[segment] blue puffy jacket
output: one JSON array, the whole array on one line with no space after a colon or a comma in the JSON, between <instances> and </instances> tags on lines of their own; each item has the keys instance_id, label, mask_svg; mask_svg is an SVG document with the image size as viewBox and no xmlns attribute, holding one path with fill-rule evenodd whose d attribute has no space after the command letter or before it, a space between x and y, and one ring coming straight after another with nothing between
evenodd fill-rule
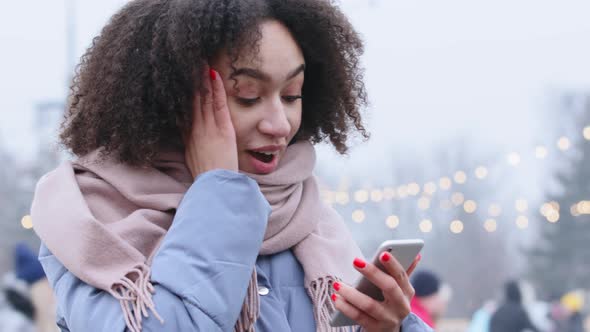
<instances>
[{"instance_id":1,"label":"blue puffy jacket","mask_svg":"<svg viewBox=\"0 0 590 332\"><path fill-rule=\"evenodd\" d=\"M216 170L202 174L188 190L177 211L173 222L153 260L151 280L155 288L153 298L157 310L165 321L163 325L152 315L142 321L143 331L232 331L240 313L253 268L257 270L260 298L260 315L256 324L256 331L303 332L316 330L311 301L304 287L303 269L290 250L267 256L258 256L271 209L255 181L244 175L224 170ZM72 274L42 244L39 258L56 295L58 306L57 321L62 331L105 332L127 331L119 302L108 293L84 283ZM411 314L404 321L402 332L426 332L432 330ZM193 216L199 216L199 222L195 222Z\"/></svg>"}]
</instances>

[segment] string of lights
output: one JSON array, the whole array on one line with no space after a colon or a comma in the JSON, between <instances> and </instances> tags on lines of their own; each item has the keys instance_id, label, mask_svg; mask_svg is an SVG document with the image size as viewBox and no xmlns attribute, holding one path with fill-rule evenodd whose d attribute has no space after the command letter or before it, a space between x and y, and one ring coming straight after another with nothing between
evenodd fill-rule
<instances>
[{"instance_id":1,"label":"string of lights","mask_svg":"<svg viewBox=\"0 0 590 332\"><path fill-rule=\"evenodd\" d=\"M331 205L338 205L345 206L349 204L363 205L371 203L375 204L386 203L396 200L402 200L413 197L417 199L417 209L424 211L434 208L432 196L438 191L451 193L448 198L440 200L439 207L443 210L448 210L454 207L462 207L465 213L473 215L479 207L476 201L465 198L464 194L459 191L451 192L453 185L461 185L466 183L469 177L467 172L463 170L457 170L452 174L440 177L437 181L428 181L421 185L414 181L397 186L384 186L380 189L372 188L366 188L347 190L336 190L322 189L322 196L325 202ZM517 227L522 230L529 228L529 218L525 215L529 210L529 201L519 198L514 201L514 208L518 215L514 221ZM490 203L487 210L488 218L482 224L486 231L492 233L498 229L498 223L496 219L501 216L503 209L500 203ZM542 203L539 209L540 214L550 223L557 223L560 219L560 206L556 201ZM569 213L575 217L590 214L590 201L580 199L569 206ZM507 165L515 167L522 163L522 154L515 152L510 152L505 156ZM564 152L569 150L572 146L572 140L566 136L561 136L556 141L556 148ZM472 173L477 180L483 180L487 178L490 172L488 167L481 165L472 170ZM549 147L545 145L536 145L534 149L534 157L541 160L547 158L549 154ZM385 219L385 225L392 230L400 226L400 218L396 215L387 215ZM452 233L458 234L463 232L465 226L461 220L454 220L449 223L449 228ZM351 215L352 221L358 223L364 222L366 218L365 210L360 208L354 210ZM422 233L430 233L433 229L433 222L429 219L424 219L417 225ZM586 141L590 141L590 125L583 128L582 135Z\"/></svg>"}]
</instances>

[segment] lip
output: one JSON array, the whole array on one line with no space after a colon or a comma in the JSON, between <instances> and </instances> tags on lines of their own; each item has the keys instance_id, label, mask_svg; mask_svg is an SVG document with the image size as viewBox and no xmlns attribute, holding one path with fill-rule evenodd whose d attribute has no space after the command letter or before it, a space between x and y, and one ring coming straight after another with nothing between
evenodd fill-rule
<instances>
[{"instance_id":1,"label":"lip","mask_svg":"<svg viewBox=\"0 0 590 332\"><path fill-rule=\"evenodd\" d=\"M267 174L272 172L277 168L279 159L279 155L275 155L270 163L265 163L259 160L252 155L253 154L248 153L248 157L250 162L254 169L256 174Z\"/></svg>"},{"instance_id":2,"label":"lip","mask_svg":"<svg viewBox=\"0 0 590 332\"><path fill-rule=\"evenodd\" d=\"M285 149L286 145L268 145L264 146L247 150L248 153L249 161L257 174L267 174L273 172L277 168L280 156L281 156L281 151ZM276 153L271 162L265 163L259 160L249 152L259 152Z\"/></svg>"},{"instance_id":3,"label":"lip","mask_svg":"<svg viewBox=\"0 0 590 332\"><path fill-rule=\"evenodd\" d=\"M283 145L269 145L265 146L253 149L249 149L249 151L260 152L274 152L283 150L286 147Z\"/></svg>"}]
</instances>

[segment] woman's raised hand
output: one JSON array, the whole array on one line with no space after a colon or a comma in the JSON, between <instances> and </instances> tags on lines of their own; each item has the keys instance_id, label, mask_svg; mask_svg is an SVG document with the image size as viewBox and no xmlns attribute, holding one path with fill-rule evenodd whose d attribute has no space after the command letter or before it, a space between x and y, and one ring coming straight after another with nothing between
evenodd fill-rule
<instances>
[{"instance_id":1,"label":"woman's raised hand","mask_svg":"<svg viewBox=\"0 0 590 332\"><path fill-rule=\"evenodd\" d=\"M201 89L195 93L193 104L193 117L191 133L185 136L185 161L194 179L201 174L214 169L224 169L238 172L238 161L236 137L229 110L224 86L220 74L206 66L202 75Z\"/></svg>"}]
</instances>

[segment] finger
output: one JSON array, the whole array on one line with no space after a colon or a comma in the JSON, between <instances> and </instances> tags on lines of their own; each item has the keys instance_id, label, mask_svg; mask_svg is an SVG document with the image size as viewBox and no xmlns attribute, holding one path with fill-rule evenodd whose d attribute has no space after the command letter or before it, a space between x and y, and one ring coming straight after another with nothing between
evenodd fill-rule
<instances>
[{"instance_id":1,"label":"finger","mask_svg":"<svg viewBox=\"0 0 590 332\"><path fill-rule=\"evenodd\" d=\"M193 95L191 126L181 133L183 141L187 146L189 143L189 141L197 131L198 126L202 123L202 115L200 111L200 100L199 91L196 91L194 97Z\"/></svg>"},{"instance_id":2,"label":"finger","mask_svg":"<svg viewBox=\"0 0 590 332\"><path fill-rule=\"evenodd\" d=\"M337 310L341 311L344 315L356 322L360 325L364 326L368 326L377 325L378 323L376 320L364 312L355 307L349 303L343 298L337 294L333 294L332 299Z\"/></svg>"},{"instance_id":3,"label":"finger","mask_svg":"<svg viewBox=\"0 0 590 332\"><path fill-rule=\"evenodd\" d=\"M381 302L374 299L354 288L339 282L335 282L333 286L335 291L339 295L349 304L368 315L377 321L384 321L390 316Z\"/></svg>"},{"instance_id":4,"label":"finger","mask_svg":"<svg viewBox=\"0 0 590 332\"><path fill-rule=\"evenodd\" d=\"M409 280L408 274L399 261L392 255L388 252L383 252L379 257L381 263L389 274L391 276L395 279L398 285L406 296L412 297L414 290Z\"/></svg>"},{"instance_id":5,"label":"finger","mask_svg":"<svg viewBox=\"0 0 590 332\"><path fill-rule=\"evenodd\" d=\"M356 258L353 264L357 270L361 273L371 282L380 289L382 290L385 299L396 302L402 301L405 297L403 292L396 280L386 273L382 271L373 264L367 263L360 259Z\"/></svg>"},{"instance_id":6,"label":"finger","mask_svg":"<svg viewBox=\"0 0 590 332\"><path fill-rule=\"evenodd\" d=\"M203 118L203 123L206 127L214 123L213 107L213 100L211 82L210 69L208 65L205 65L203 71L202 75L201 92L201 111Z\"/></svg>"},{"instance_id":7,"label":"finger","mask_svg":"<svg viewBox=\"0 0 590 332\"><path fill-rule=\"evenodd\" d=\"M227 128L231 127L231 119L228 108L225 90L222 79L219 74L219 73L212 69L210 69L210 75L212 80L211 85L212 85L213 99L214 110L213 112L215 120L218 127L223 128Z\"/></svg>"},{"instance_id":8,"label":"finger","mask_svg":"<svg viewBox=\"0 0 590 332\"><path fill-rule=\"evenodd\" d=\"M407 273L408 277L410 277L414 271L421 259L421 255L419 253L418 255L414 260L410 267L408 269L406 273Z\"/></svg>"},{"instance_id":9,"label":"finger","mask_svg":"<svg viewBox=\"0 0 590 332\"><path fill-rule=\"evenodd\" d=\"M195 131L197 127L197 126L202 125L203 121L203 114L201 108L201 100L200 93L201 92L197 91L194 98L193 105L193 121L192 130Z\"/></svg>"}]
</instances>

